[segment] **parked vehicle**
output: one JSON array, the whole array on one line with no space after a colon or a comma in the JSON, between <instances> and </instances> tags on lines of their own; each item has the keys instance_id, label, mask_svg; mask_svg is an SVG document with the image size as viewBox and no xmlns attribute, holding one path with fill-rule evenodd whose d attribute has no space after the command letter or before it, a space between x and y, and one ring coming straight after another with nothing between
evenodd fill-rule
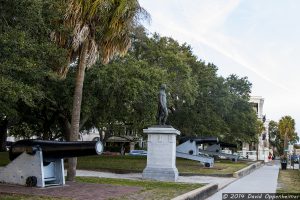
<instances>
[{"instance_id":1,"label":"parked vehicle","mask_svg":"<svg viewBox=\"0 0 300 200\"><path fill-rule=\"evenodd\" d=\"M146 156L147 155L147 151L143 150L131 150L129 154L129 155L134 156Z\"/></svg>"},{"instance_id":2,"label":"parked vehicle","mask_svg":"<svg viewBox=\"0 0 300 200\"><path fill-rule=\"evenodd\" d=\"M8 141L6 141L6 149L8 152L11 146L14 142Z\"/></svg>"},{"instance_id":3,"label":"parked vehicle","mask_svg":"<svg viewBox=\"0 0 300 200\"><path fill-rule=\"evenodd\" d=\"M240 154L238 158L239 160L242 159L240 160L244 159L248 159L249 157L241 155Z\"/></svg>"},{"instance_id":4,"label":"parked vehicle","mask_svg":"<svg viewBox=\"0 0 300 200\"><path fill-rule=\"evenodd\" d=\"M291 155L291 161L292 159L294 163L299 163L299 156L297 155Z\"/></svg>"}]
</instances>

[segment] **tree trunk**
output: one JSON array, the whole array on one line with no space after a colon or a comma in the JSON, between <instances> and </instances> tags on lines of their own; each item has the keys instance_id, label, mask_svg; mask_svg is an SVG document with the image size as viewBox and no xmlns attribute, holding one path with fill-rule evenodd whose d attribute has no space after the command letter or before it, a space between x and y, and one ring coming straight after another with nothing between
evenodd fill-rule
<instances>
[{"instance_id":1,"label":"tree trunk","mask_svg":"<svg viewBox=\"0 0 300 200\"><path fill-rule=\"evenodd\" d=\"M66 116L61 115L60 118L60 122L63 134L63 137L67 140L69 140L71 132L71 125L69 121Z\"/></svg>"},{"instance_id":2,"label":"tree trunk","mask_svg":"<svg viewBox=\"0 0 300 200\"><path fill-rule=\"evenodd\" d=\"M6 151L6 144L7 136L8 122L7 118L6 118L2 120L0 126L0 151Z\"/></svg>"},{"instance_id":3,"label":"tree trunk","mask_svg":"<svg viewBox=\"0 0 300 200\"><path fill-rule=\"evenodd\" d=\"M256 145L256 152L257 160L258 162L258 158L259 152L258 153L259 146L259 140Z\"/></svg>"},{"instance_id":4,"label":"tree trunk","mask_svg":"<svg viewBox=\"0 0 300 200\"><path fill-rule=\"evenodd\" d=\"M287 159L287 151L286 151L288 148L288 137L287 136L288 130L285 131L284 144L284 155Z\"/></svg>"},{"instance_id":5,"label":"tree trunk","mask_svg":"<svg viewBox=\"0 0 300 200\"><path fill-rule=\"evenodd\" d=\"M80 121L81 105L82 99L83 85L85 72L87 52L89 43L87 39L83 44L81 49L81 53L79 59L79 63L77 71L75 87L74 95L73 100L72 119L71 120L71 130L70 137L67 139L70 141L76 141L78 140L79 130ZM70 181L74 181L75 175L76 177L76 172L77 158L69 158L68 161L67 180Z\"/></svg>"}]
</instances>

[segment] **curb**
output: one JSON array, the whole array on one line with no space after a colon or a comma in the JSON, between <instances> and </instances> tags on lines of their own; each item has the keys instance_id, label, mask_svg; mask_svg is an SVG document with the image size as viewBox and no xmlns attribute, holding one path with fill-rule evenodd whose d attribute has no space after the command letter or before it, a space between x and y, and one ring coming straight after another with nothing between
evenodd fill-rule
<instances>
[{"instance_id":1,"label":"curb","mask_svg":"<svg viewBox=\"0 0 300 200\"><path fill-rule=\"evenodd\" d=\"M227 177L225 178L233 177L233 173L227 174L208 174L192 173L179 173L180 176L186 176L184 177L193 176L204 176L219 177Z\"/></svg>"},{"instance_id":2,"label":"curb","mask_svg":"<svg viewBox=\"0 0 300 200\"><path fill-rule=\"evenodd\" d=\"M251 173L262 166L265 163L261 162L258 162L254 163L245 168L242 169L238 171L233 173L233 177L238 178L244 177L245 176Z\"/></svg>"},{"instance_id":3,"label":"curb","mask_svg":"<svg viewBox=\"0 0 300 200\"><path fill-rule=\"evenodd\" d=\"M201 200L206 198L212 195L218 191L218 184L212 183L211 184L205 185L206 186L194 190L184 194L176 197L171 200Z\"/></svg>"}]
</instances>

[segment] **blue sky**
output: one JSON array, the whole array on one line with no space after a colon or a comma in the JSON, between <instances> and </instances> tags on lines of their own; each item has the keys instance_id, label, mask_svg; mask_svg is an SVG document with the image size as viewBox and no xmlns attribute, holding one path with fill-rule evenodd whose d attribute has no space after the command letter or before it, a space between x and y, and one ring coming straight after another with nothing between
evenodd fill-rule
<instances>
[{"instance_id":1,"label":"blue sky","mask_svg":"<svg viewBox=\"0 0 300 200\"><path fill-rule=\"evenodd\" d=\"M249 80L253 83L252 91L252 95L257 96L262 96L265 100L264 111L268 119L278 121L283 115L291 115L296 121L296 130L299 136L300 128L300 24L299 0L162 0L158 1L140 0L140 4L151 14L151 23L145 26L151 32L157 32L163 36L170 36L182 43L186 42L192 46L194 54L198 56L199 59L214 63L219 69L219 74L225 77L233 73L241 77L247 76Z\"/></svg>"}]
</instances>

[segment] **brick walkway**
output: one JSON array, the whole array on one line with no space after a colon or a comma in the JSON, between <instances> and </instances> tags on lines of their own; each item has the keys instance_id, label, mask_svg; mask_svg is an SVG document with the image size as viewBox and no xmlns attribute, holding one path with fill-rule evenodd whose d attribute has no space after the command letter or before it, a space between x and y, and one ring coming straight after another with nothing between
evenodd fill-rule
<instances>
[{"instance_id":1,"label":"brick walkway","mask_svg":"<svg viewBox=\"0 0 300 200\"><path fill-rule=\"evenodd\" d=\"M67 182L64 187L56 187L42 188L28 187L12 185L4 184L0 184L0 193L20 194L31 195L45 196L58 197L62 197L71 198L77 200L86 200L90 199L97 200L105 200L110 198L123 196L128 194L137 192L141 190L142 188L137 187L117 186L102 184L83 183L71 182Z\"/></svg>"}]
</instances>

